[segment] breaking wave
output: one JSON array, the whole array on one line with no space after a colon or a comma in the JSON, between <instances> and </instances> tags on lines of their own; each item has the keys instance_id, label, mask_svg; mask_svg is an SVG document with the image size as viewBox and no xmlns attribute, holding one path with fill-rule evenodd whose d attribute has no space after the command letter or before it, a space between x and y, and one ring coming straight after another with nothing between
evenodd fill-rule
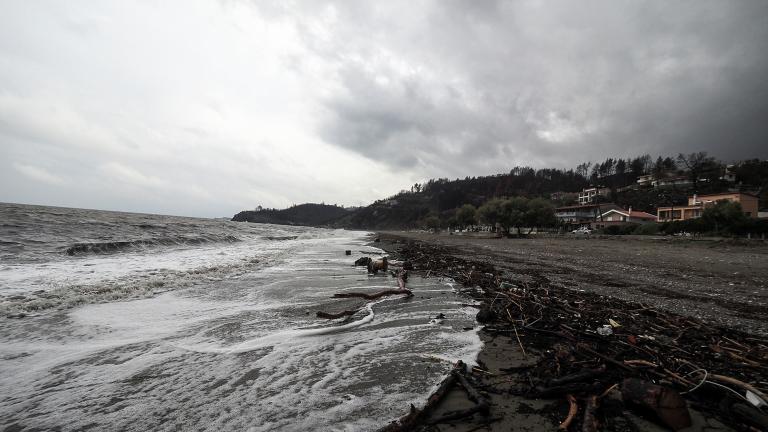
<instances>
[{"instance_id":1,"label":"breaking wave","mask_svg":"<svg viewBox=\"0 0 768 432\"><path fill-rule=\"evenodd\" d=\"M160 246L190 246L211 243L233 243L241 241L238 237L230 235L219 237L172 237L149 239L142 239L122 241L76 243L68 247L64 251L66 254L71 256L87 254L99 254L119 252L128 249L143 249Z\"/></svg>"},{"instance_id":2,"label":"breaking wave","mask_svg":"<svg viewBox=\"0 0 768 432\"><path fill-rule=\"evenodd\" d=\"M275 241L279 241L294 240L298 238L300 236L296 235L291 235L293 236L267 236L263 237L263 239Z\"/></svg>"}]
</instances>

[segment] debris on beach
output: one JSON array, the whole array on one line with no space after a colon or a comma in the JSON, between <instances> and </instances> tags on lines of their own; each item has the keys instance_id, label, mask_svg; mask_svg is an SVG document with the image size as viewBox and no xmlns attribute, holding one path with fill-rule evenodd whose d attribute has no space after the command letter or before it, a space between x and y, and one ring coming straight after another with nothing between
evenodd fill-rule
<instances>
[{"instance_id":1,"label":"debris on beach","mask_svg":"<svg viewBox=\"0 0 768 432\"><path fill-rule=\"evenodd\" d=\"M386 272L388 268L388 259L385 255L382 259L373 261L373 260L369 261L367 267L369 273L376 274L380 271Z\"/></svg>"},{"instance_id":2,"label":"debris on beach","mask_svg":"<svg viewBox=\"0 0 768 432\"><path fill-rule=\"evenodd\" d=\"M354 266L368 266L372 261L373 260L369 257L361 257L354 262Z\"/></svg>"},{"instance_id":3,"label":"debris on beach","mask_svg":"<svg viewBox=\"0 0 768 432\"><path fill-rule=\"evenodd\" d=\"M441 383L438 388L428 399L424 407L419 409L412 405L408 414L380 429L379 432L400 432L411 431L423 424L436 424L454 421L480 414L487 416L490 406L489 402L469 381L466 374L466 364L459 360L448 375ZM450 412L436 418L430 418L430 415L454 385L459 385L465 390L468 398L475 404L471 408Z\"/></svg>"},{"instance_id":4,"label":"debris on beach","mask_svg":"<svg viewBox=\"0 0 768 432\"><path fill-rule=\"evenodd\" d=\"M332 298L361 298L370 301L376 300L383 297L393 295L405 295L408 297L413 297L413 292L405 287L408 277L408 270L401 270L394 274L397 280L398 288L396 289L383 290L375 293L357 292L343 292L334 294ZM318 318L335 319L352 316L361 310L366 308L367 304L357 309L351 310L346 310L334 313L330 312L319 311L315 314ZM387 261L386 256L383 260L383 265L386 271ZM369 270L371 265L369 262Z\"/></svg>"},{"instance_id":5,"label":"debris on beach","mask_svg":"<svg viewBox=\"0 0 768 432\"><path fill-rule=\"evenodd\" d=\"M551 285L545 276L536 272L515 278L497 271L490 263L460 259L461 254L446 247L413 241L405 241L398 245L400 258L411 263L415 271L424 276L451 278L461 285L458 290L482 302L477 318L486 334L508 338L519 344L521 351L534 358L533 363L506 369L505 383L512 383L511 393L524 398L561 401L564 410L558 422L560 430L621 430L628 411L675 431L691 425L689 408L702 412L739 431L768 430L768 339L731 329L713 326L693 318L657 310L646 305ZM435 393L422 411L412 407L409 415L384 430L433 430L430 425L441 420L413 413L424 412L440 395ZM483 373L473 370L465 377L478 383L480 394L499 394L498 381L483 380ZM473 424L488 422L505 410L495 412L492 404L489 410Z\"/></svg>"}]
</instances>

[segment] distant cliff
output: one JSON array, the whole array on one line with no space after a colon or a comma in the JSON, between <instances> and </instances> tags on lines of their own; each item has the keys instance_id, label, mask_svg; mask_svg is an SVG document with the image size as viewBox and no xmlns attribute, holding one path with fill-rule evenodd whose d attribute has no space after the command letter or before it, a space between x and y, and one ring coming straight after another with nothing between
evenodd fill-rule
<instances>
[{"instance_id":1,"label":"distant cliff","mask_svg":"<svg viewBox=\"0 0 768 432\"><path fill-rule=\"evenodd\" d=\"M307 203L280 210L276 209L268 209L241 211L234 216L231 220L241 222L268 223L276 224L291 225L322 226L347 215L350 210L334 205Z\"/></svg>"}]
</instances>

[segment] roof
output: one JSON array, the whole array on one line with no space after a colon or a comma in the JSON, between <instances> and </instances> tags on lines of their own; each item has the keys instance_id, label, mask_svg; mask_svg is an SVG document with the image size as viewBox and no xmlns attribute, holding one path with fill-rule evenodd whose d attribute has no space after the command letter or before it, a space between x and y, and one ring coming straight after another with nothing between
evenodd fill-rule
<instances>
[{"instance_id":1,"label":"roof","mask_svg":"<svg viewBox=\"0 0 768 432\"><path fill-rule=\"evenodd\" d=\"M657 217L658 216L645 212L640 211L636 211L632 210L631 213L630 217L643 218L649 218L656 219Z\"/></svg>"},{"instance_id":2,"label":"roof","mask_svg":"<svg viewBox=\"0 0 768 432\"><path fill-rule=\"evenodd\" d=\"M645 212L632 210L633 211L629 211L621 209L612 209L602 214L604 216L609 213L614 212L631 218L646 219L657 219L657 216Z\"/></svg>"},{"instance_id":3,"label":"roof","mask_svg":"<svg viewBox=\"0 0 768 432\"><path fill-rule=\"evenodd\" d=\"M701 203L694 205L685 205L665 206L659 207L657 208L657 212L661 210L681 210L698 209L702 209L703 206Z\"/></svg>"},{"instance_id":4,"label":"roof","mask_svg":"<svg viewBox=\"0 0 768 432\"><path fill-rule=\"evenodd\" d=\"M759 198L758 195L752 193L744 192L721 192L723 193L706 194L700 195L696 195L697 198L728 195L745 195L750 196L755 198ZM693 199L693 196L688 197Z\"/></svg>"}]
</instances>

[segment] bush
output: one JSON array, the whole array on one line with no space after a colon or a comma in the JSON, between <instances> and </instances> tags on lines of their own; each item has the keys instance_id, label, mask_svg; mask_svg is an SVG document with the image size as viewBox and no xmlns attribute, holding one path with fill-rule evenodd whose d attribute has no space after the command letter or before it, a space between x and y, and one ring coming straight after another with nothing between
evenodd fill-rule
<instances>
[{"instance_id":1,"label":"bush","mask_svg":"<svg viewBox=\"0 0 768 432\"><path fill-rule=\"evenodd\" d=\"M740 204L734 202L722 200L709 207L705 208L700 219L703 227L706 231L721 232L719 231L732 232L740 226L749 224L749 219L743 212Z\"/></svg>"},{"instance_id":2,"label":"bush","mask_svg":"<svg viewBox=\"0 0 768 432\"><path fill-rule=\"evenodd\" d=\"M609 235L624 235L633 234L636 229L638 228L638 224L632 223L621 225L610 225L603 229L603 233Z\"/></svg>"},{"instance_id":3,"label":"bush","mask_svg":"<svg viewBox=\"0 0 768 432\"><path fill-rule=\"evenodd\" d=\"M671 235L682 232L695 233L705 233L712 230L700 217L695 219L690 219L682 221L664 222L659 227L659 231L666 235Z\"/></svg>"},{"instance_id":4,"label":"bush","mask_svg":"<svg viewBox=\"0 0 768 432\"><path fill-rule=\"evenodd\" d=\"M633 234L638 235L657 235L659 232L659 225L655 223L645 223L647 224L642 224L636 227Z\"/></svg>"},{"instance_id":5,"label":"bush","mask_svg":"<svg viewBox=\"0 0 768 432\"><path fill-rule=\"evenodd\" d=\"M683 221L666 222L659 225L659 231L668 235L684 232L702 234L725 235L745 235L750 234L759 235L768 233L768 220L749 218L742 212L740 204L727 201L721 201L703 210L702 217Z\"/></svg>"},{"instance_id":6,"label":"bush","mask_svg":"<svg viewBox=\"0 0 768 432\"><path fill-rule=\"evenodd\" d=\"M729 230L733 233L739 235L745 235L750 234L759 236L760 235L768 235L768 219L761 219L747 218L729 227Z\"/></svg>"},{"instance_id":7,"label":"bush","mask_svg":"<svg viewBox=\"0 0 768 432\"><path fill-rule=\"evenodd\" d=\"M436 231L440 228L441 224L440 220L437 216L433 215L428 215L422 222L422 224L432 231Z\"/></svg>"}]
</instances>

